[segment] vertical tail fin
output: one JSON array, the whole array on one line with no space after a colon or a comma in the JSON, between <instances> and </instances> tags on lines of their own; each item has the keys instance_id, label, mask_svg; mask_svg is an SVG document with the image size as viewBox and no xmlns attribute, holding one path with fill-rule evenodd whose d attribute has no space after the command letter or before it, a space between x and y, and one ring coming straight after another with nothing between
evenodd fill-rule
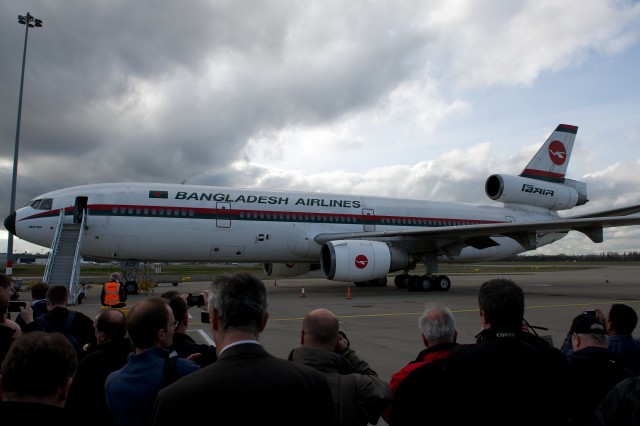
<instances>
[{"instance_id":1,"label":"vertical tail fin","mask_svg":"<svg viewBox=\"0 0 640 426\"><path fill-rule=\"evenodd\" d=\"M564 124L560 124L550 136L519 176L540 180L559 183L565 183L565 175L576 136L578 127Z\"/></svg>"}]
</instances>

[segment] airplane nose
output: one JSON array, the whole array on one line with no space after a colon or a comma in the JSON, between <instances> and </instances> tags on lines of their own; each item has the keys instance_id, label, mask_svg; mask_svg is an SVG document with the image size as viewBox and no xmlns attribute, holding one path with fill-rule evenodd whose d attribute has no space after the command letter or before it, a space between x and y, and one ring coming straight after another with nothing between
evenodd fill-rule
<instances>
[{"instance_id":1,"label":"airplane nose","mask_svg":"<svg viewBox=\"0 0 640 426\"><path fill-rule=\"evenodd\" d=\"M15 227L16 217L16 213L15 211L5 218L4 223L6 230L15 236L16 234Z\"/></svg>"}]
</instances>

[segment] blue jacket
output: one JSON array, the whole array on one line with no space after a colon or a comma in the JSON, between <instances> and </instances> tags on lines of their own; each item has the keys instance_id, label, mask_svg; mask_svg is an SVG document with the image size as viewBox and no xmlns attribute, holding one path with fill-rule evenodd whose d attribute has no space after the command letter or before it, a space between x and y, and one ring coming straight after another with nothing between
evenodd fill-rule
<instances>
[{"instance_id":1,"label":"blue jacket","mask_svg":"<svg viewBox=\"0 0 640 426\"><path fill-rule=\"evenodd\" d=\"M640 343L630 335L615 335L608 337L608 349L613 352L618 353L622 358L626 366L633 371L635 375L640 375Z\"/></svg>"},{"instance_id":2,"label":"blue jacket","mask_svg":"<svg viewBox=\"0 0 640 426\"><path fill-rule=\"evenodd\" d=\"M169 355L169 351L162 348L148 349L140 354L130 353L127 362L122 368L111 373L107 378L105 384L105 392L108 408L120 425L131 425L139 426L149 424L152 410L158 391L165 386L164 377L164 364ZM182 358L178 358L176 366L178 376L183 376L200 369L199 365L192 361Z\"/></svg>"}]
</instances>

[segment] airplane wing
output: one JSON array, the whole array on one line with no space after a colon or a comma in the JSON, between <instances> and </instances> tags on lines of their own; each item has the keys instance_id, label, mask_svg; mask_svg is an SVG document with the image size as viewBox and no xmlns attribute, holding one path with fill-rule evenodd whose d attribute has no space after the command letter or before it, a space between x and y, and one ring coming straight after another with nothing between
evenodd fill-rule
<instances>
[{"instance_id":1,"label":"airplane wing","mask_svg":"<svg viewBox=\"0 0 640 426\"><path fill-rule=\"evenodd\" d=\"M603 228L633 225L640 225L640 215L638 216L616 216L569 218L560 218L556 220L469 225L435 227L393 231L342 233L330 233L320 234L315 237L315 241L320 244L330 241L349 239L378 240L383 241L423 240L435 243L434 248L456 243L468 245L477 248L483 248L498 245L491 237L503 236L512 238L519 242L525 249L535 249L536 233L565 233L573 230L581 232L596 243L603 242Z\"/></svg>"},{"instance_id":2,"label":"airplane wing","mask_svg":"<svg viewBox=\"0 0 640 426\"><path fill-rule=\"evenodd\" d=\"M564 218L591 218L600 217L619 216L623 216L632 214L640 212L640 205L633 205L615 209L599 211L580 215L567 216Z\"/></svg>"}]
</instances>

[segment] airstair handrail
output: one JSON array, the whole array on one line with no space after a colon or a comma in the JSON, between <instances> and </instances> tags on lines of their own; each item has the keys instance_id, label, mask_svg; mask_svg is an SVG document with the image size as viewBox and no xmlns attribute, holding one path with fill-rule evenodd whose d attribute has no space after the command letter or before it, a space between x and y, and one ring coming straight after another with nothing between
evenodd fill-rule
<instances>
[{"instance_id":1,"label":"airstair handrail","mask_svg":"<svg viewBox=\"0 0 640 426\"><path fill-rule=\"evenodd\" d=\"M84 235L85 223L87 216L86 209L82 216L82 221L80 227L79 233L78 240L76 244L73 266L70 279L69 288L69 292L72 297L71 298L73 304L78 304L78 297L81 290L79 285L81 258L81 251L83 235Z\"/></svg>"},{"instance_id":2,"label":"airstair handrail","mask_svg":"<svg viewBox=\"0 0 640 426\"><path fill-rule=\"evenodd\" d=\"M43 278L43 282L48 283L51 273L58 246L58 242L62 233L63 225L64 227L65 210L63 207L60 211L60 216L50 250Z\"/></svg>"}]
</instances>

